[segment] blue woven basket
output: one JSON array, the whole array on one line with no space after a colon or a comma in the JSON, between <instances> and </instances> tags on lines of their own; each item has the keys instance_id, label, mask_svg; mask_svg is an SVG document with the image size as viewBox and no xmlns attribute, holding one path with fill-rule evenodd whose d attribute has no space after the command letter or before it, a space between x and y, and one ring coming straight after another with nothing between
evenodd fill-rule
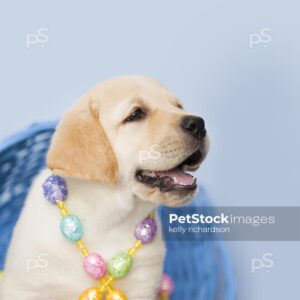
<instances>
[{"instance_id":1,"label":"blue woven basket","mask_svg":"<svg viewBox=\"0 0 300 300\"><path fill-rule=\"evenodd\" d=\"M0 229L0 271L3 267L7 248L12 234L13 228L18 218L29 188L33 179L40 169L45 167L45 156L48 149L50 140L55 129L57 122L36 123L24 131L7 139L0 144ZM166 242L167 250L167 254L165 262L165 272L170 275L175 283L175 290L171 300L235 300L235 291L234 278L229 258L225 248L222 242L212 242L202 241L196 242L178 241ZM203 190L191 205L197 205L208 206L209 202Z\"/></svg>"}]
</instances>

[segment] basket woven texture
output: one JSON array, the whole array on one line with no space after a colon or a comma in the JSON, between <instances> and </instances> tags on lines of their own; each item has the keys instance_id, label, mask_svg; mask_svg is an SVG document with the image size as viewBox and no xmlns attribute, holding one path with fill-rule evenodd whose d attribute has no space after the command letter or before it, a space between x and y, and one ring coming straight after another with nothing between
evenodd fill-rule
<instances>
[{"instance_id":1,"label":"basket woven texture","mask_svg":"<svg viewBox=\"0 0 300 300\"><path fill-rule=\"evenodd\" d=\"M28 128L21 132L8 138L0 143L0 259L0 271L4 266L5 257L14 226L18 218L28 191L33 179L41 169L45 167L45 158L51 138L55 129L57 121L34 124ZM165 263L165 272L171 276L175 284L175 290L171 298L173 300L235 300L235 291L234 278L229 257L223 243L219 241L210 242L206 241L189 242L185 241L173 241L166 242L167 252ZM202 191L193 202L191 205L199 205L206 206L210 205L204 191Z\"/></svg>"}]
</instances>

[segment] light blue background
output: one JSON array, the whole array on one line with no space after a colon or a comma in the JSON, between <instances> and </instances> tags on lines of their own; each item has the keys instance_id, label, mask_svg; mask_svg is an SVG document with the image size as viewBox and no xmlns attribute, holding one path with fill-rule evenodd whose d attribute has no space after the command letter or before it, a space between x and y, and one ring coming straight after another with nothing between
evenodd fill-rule
<instances>
[{"instance_id":1,"label":"light blue background","mask_svg":"<svg viewBox=\"0 0 300 300\"><path fill-rule=\"evenodd\" d=\"M35 121L51 120L61 115L77 99L94 84L104 79L123 74L145 74L159 79L181 98L188 110L205 118L211 141L211 150L208 158L199 173L199 177L214 202L221 205L298 205L300 197L300 88L300 22L299 15L300 7L298 1L174 1L8 1L0 4L1 55L0 59L1 93L0 138L4 137ZM238 242L230 244L238 279L239 300L275 300L299 298L298 286L300 262L300 243L266 243ZM251 273L251 260L269 252L273 254L274 267ZM249 35L258 33L262 28L270 28L271 42L249 46ZM26 46L27 34L35 34L41 28L47 28L48 43Z\"/></svg>"}]
</instances>

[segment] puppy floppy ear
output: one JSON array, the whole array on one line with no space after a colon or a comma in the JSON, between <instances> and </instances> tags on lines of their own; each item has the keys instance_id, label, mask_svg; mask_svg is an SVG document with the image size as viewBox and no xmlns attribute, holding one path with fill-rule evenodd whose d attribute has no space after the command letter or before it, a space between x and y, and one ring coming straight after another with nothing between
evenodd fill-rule
<instances>
[{"instance_id":1,"label":"puppy floppy ear","mask_svg":"<svg viewBox=\"0 0 300 300\"><path fill-rule=\"evenodd\" d=\"M47 164L54 174L82 179L99 181L104 183L115 184L118 176L118 167L116 159L111 146L101 125L99 119L99 109L91 98L83 98L69 111L64 115L55 132L51 143L47 158Z\"/></svg>"}]
</instances>

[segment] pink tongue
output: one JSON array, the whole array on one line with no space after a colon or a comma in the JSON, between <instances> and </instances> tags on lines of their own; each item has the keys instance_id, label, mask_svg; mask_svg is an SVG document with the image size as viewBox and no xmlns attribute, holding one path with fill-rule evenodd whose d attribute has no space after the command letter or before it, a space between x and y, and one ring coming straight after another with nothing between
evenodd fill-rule
<instances>
[{"instance_id":1,"label":"pink tongue","mask_svg":"<svg viewBox=\"0 0 300 300\"><path fill-rule=\"evenodd\" d=\"M172 169L174 170L167 171L155 172L156 176L163 177L169 177L173 180L175 184L184 185L191 185L194 183L195 179L192 175L185 173L179 169Z\"/></svg>"}]
</instances>

